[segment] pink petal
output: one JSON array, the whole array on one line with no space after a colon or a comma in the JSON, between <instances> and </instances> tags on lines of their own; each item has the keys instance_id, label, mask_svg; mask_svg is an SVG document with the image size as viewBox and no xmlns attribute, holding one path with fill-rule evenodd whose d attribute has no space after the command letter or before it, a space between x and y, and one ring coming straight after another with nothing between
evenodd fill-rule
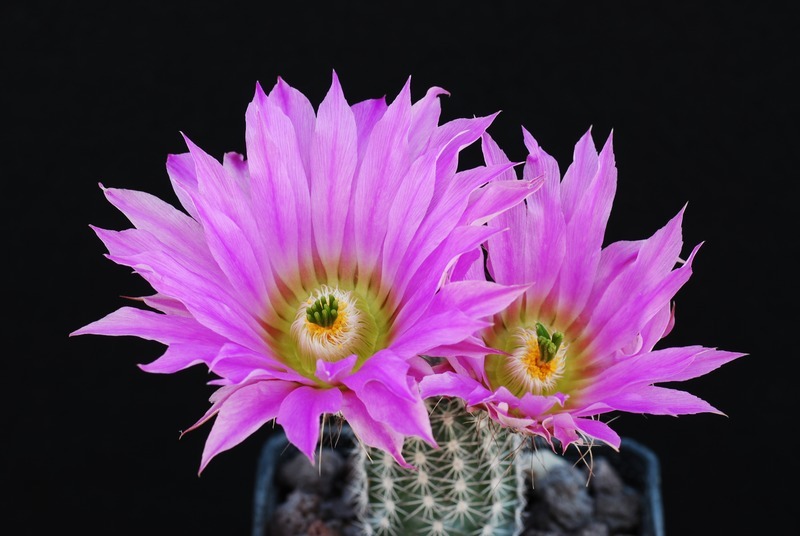
<instances>
[{"instance_id":1,"label":"pink petal","mask_svg":"<svg viewBox=\"0 0 800 536\"><path fill-rule=\"evenodd\" d=\"M562 197L566 226L566 248L564 261L556 284L560 319L567 324L581 311L591 291L600 256L606 226L616 189L617 173L610 136L598 159L592 155L594 149L589 150L589 141L584 138L576 148L576 160L567 172L562 183Z\"/></svg>"},{"instance_id":2,"label":"pink petal","mask_svg":"<svg viewBox=\"0 0 800 536\"><path fill-rule=\"evenodd\" d=\"M226 340L204 327L191 317L183 317L168 315L131 307L123 307L102 318L72 332L70 336L89 334L117 336L131 335L149 340L155 340L164 344L209 340L215 343L222 343Z\"/></svg>"},{"instance_id":3,"label":"pink petal","mask_svg":"<svg viewBox=\"0 0 800 536\"><path fill-rule=\"evenodd\" d=\"M458 157L461 150L470 145L481 137L497 116L499 112L487 116L471 118L458 118L446 123L437 130L432 145L439 148L439 155L437 163L437 177L449 178L456 172L458 165ZM446 185L446 181L439 181L435 190L440 193Z\"/></svg>"},{"instance_id":4,"label":"pink petal","mask_svg":"<svg viewBox=\"0 0 800 536\"><path fill-rule=\"evenodd\" d=\"M449 92L439 87L430 87L423 98L412 105L411 118L411 126L409 132L409 149L412 157L419 155L425 150L433 133L437 126L440 117L441 107L439 97L441 95L449 95Z\"/></svg>"},{"instance_id":5,"label":"pink petal","mask_svg":"<svg viewBox=\"0 0 800 536\"><path fill-rule=\"evenodd\" d=\"M342 406L342 415L350 426L358 440L366 446L377 448L389 453L403 467L409 469L414 468L402 457L402 448L404 441L404 436L392 430L389 426L377 421L371 416L363 402L353 393L345 391Z\"/></svg>"},{"instance_id":6,"label":"pink petal","mask_svg":"<svg viewBox=\"0 0 800 536\"><path fill-rule=\"evenodd\" d=\"M401 329L413 325L427 309L434 295L446 281L448 269L452 267L460 256L479 248L487 239L501 230L484 226L462 226L453 230L447 240L440 245L423 263L416 272L399 281L395 282L393 289L398 295L406 295L402 308L395 321L395 325Z\"/></svg>"},{"instance_id":7,"label":"pink petal","mask_svg":"<svg viewBox=\"0 0 800 536\"><path fill-rule=\"evenodd\" d=\"M646 287L639 283L612 285L607 292L610 302L622 303L614 313L602 301L591 320L587 330L597 334L588 346L587 351L601 355L620 347L643 329L646 325L663 307L668 305L670 300L690 277L692 261L699 247L693 250L685 264L665 277L652 282L645 280ZM627 291L627 299L621 300L622 294ZM629 270L635 274L636 270Z\"/></svg>"},{"instance_id":8,"label":"pink petal","mask_svg":"<svg viewBox=\"0 0 800 536\"><path fill-rule=\"evenodd\" d=\"M259 312L259 305L267 302L265 278L271 278L267 254L262 244L261 235L253 215L248 197L237 182L230 177L222 165L185 137L186 142L194 161L198 183L198 195L193 199L196 210L205 231L205 239L216 262L235 289L240 290L241 299L251 311Z\"/></svg>"},{"instance_id":9,"label":"pink petal","mask_svg":"<svg viewBox=\"0 0 800 536\"><path fill-rule=\"evenodd\" d=\"M203 230L199 223L160 199L147 193L131 190L108 188L104 188L104 193L109 202L122 212L136 228L146 231L152 234L167 247L184 252L192 252L200 258L207 255L209 260L208 249L204 241Z\"/></svg>"},{"instance_id":10,"label":"pink petal","mask_svg":"<svg viewBox=\"0 0 800 536\"><path fill-rule=\"evenodd\" d=\"M181 258L177 252L164 251L163 245L145 232L132 229L121 232L114 232L94 229L110 251L109 258L117 263L133 267L157 292L180 300L200 324L231 340L255 350L263 348L264 333L262 325L230 294L231 289L219 286L226 283L224 275L212 273L203 273L191 258Z\"/></svg>"},{"instance_id":11,"label":"pink petal","mask_svg":"<svg viewBox=\"0 0 800 536\"><path fill-rule=\"evenodd\" d=\"M356 168L357 150L357 129L352 111L346 102L337 78L334 76L333 83L327 95L320 105L316 126L312 136L310 159L311 205L315 208L312 220L316 247L330 278L336 276L338 257L342 255L352 256L354 252L343 251L344 228L350 203L351 189Z\"/></svg>"},{"instance_id":12,"label":"pink petal","mask_svg":"<svg viewBox=\"0 0 800 536\"><path fill-rule=\"evenodd\" d=\"M255 370L265 373L271 372L280 373L287 371L286 365L267 348L260 352L255 352L238 344L228 343L221 348L216 357L209 365L212 372L234 383L241 383ZM304 378L295 372L287 376L283 376L282 379L289 379L302 382Z\"/></svg>"},{"instance_id":13,"label":"pink petal","mask_svg":"<svg viewBox=\"0 0 800 536\"><path fill-rule=\"evenodd\" d=\"M319 439L320 429L320 419L323 414L335 414L341 409L342 401L342 392L338 389L319 389L308 386L303 386L294 390L285 397L281 403L276 422L282 426L289 441L293 444L314 463L316 447Z\"/></svg>"},{"instance_id":14,"label":"pink petal","mask_svg":"<svg viewBox=\"0 0 800 536\"><path fill-rule=\"evenodd\" d=\"M488 184L473 193L469 200L469 204L462 218L463 224L482 225L506 211L517 205L521 206L522 201L538 190L543 185L543 178L539 177L530 180L496 181Z\"/></svg>"},{"instance_id":15,"label":"pink petal","mask_svg":"<svg viewBox=\"0 0 800 536\"><path fill-rule=\"evenodd\" d=\"M458 310L473 318L484 318L489 317L504 310L527 290L528 285L506 286L486 281L457 281L445 285L436 295L429 310L431 314L453 310Z\"/></svg>"},{"instance_id":16,"label":"pink petal","mask_svg":"<svg viewBox=\"0 0 800 536\"><path fill-rule=\"evenodd\" d=\"M456 310L452 310L438 314L426 315L423 321L399 335L392 345L392 350L401 355L427 354L430 349L441 346L456 344L483 328L491 326L491 322L479 320L468 316Z\"/></svg>"},{"instance_id":17,"label":"pink petal","mask_svg":"<svg viewBox=\"0 0 800 536\"><path fill-rule=\"evenodd\" d=\"M358 138L358 160L359 164L363 160L363 156L367 146L367 142L375 125L383 116L386 112L388 108L385 98L378 98L376 99L369 99L353 104L352 109L357 126Z\"/></svg>"},{"instance_id":18,"label":"pink petal","mask_svg":"<svg viewBox=\"0 0 800 536\"><path fill-rule=\"evenodd\" d=\"M533 138L523 129L529 152L522 175L529 180L543 180L542 186L526 198L526 203L501 214L489 222L490 226L509 229L491 238L488 245L489 251L497 251L503 254L489 255L490 272L496 281L507 284L536 282L531 291L535 303L547 296L558 274L565 253L564 232L565 224L560 205L560 177L557 163L538 146ZM489 163L508 161L504 153L489 136L483 136L484 155ZM508 179L517 180L512 174Z\"/></svg>"},{"instance_id":19,"label":"pink petal","mask_svg":"<svg viewBox=\"0 0 800 536\"><path fill-rule=\"evenodd\" d=\"M675 382L684 381L702 376L734 360L747 355L743 353L724 351L711 348L702 348L701 350L693 354L691 360L686 363L686 366L677 372L666 377L662 381L666 381ZM653 352L649 355L658 355L658 352Z\"/></svg>"},{"instance_id":20,"label":"pink petal","mask_svg":"<svg viewBox=\"0 0 800 536\"><path fill-rule=\"evenodd\" d=\"M584 434L607 444L617 450L619 449L621 442L620 436L607 424L601 421L594 419L576 418L574 421L576 428Z\"/></svg>"},{"instance_id":21,"label":"pink petal","mask_svg":"<svg viewBox=\"0 0 800 536\"><path fill-rule=\"evenodd\" d=\"M385 350L367 360L357 372L343 380L344 384L353 391L365 406L373 419L389 426L398 433L420 437L432 444L434 444L426 407L419 394L418 389L409 376L409 364L403 359Z\"/></svg>"},{"instance_id":22,"label":"pink petal","mask_svg":"<svg viewBox=\"0 0 800 536\"><path fill-rule=\"evenodd\" d=\"M566 452L567 447L573 443L580 443L582 439L577 432L578 428L576 423L572 416L568 413L558 413L547 419L545 423L546 427L552 427L552 435L561 442L563 452Z\"/></svg>"},{"instance_id":23,"label":"pink petal","mask_svg":"<svg viewBox=\"0 0 800 536\"><path fill-rule=\"evenodd\" d=\"M199 218L194 203L193 199L196 195L198 190L197 180L194 161L189 153L173 154L168 156L166 166L169 177L174 191L181 204L192 218L199 221Z\"/></svg>"},{"instance_id":24,"label":"pink petal","mask_svg":"<svg viewBox=\"0 0 800 536\"><path fill-rule=\"evenodd\" d=\"M281 403L297 387L291 383L275 381L262 381L246 385L240 388L229 389L224 398L214 406L201 423L216 412L216 417L203 451L200 469L201 473L214 456L239 444L263 425L277 416Z\"/></svg>"},{"instance_id":25,"label":"pink petal","mask_svg":"<svg viewBox=\"0 0 800 536\"><path fill-rule=\"evenodd\" d=\"M123 307L101 319L72 332L70 336L89 334L112 336L134 336L149 340L154 340L170 346L159 359L148 365L139 365L146 372L171 373L202 363L209 364L217 355L225 340L206 328L190 317L167 315L129 307Z\"/></svg>"},{"instance_id":26,"label":"pink petal","mask_svg":"<svg viewBox=\"0 0 800 536\"><path fill-rule=\"evenodd\" d=\"M519 410L525 415L534 417L540 420L541 416L545 414L558 404L563 406L563 400L556 396L539 396L529 393L525 393L518 403Z\"/></svg>"},{"instance_id":27,"label":"pink petal","mask_svg":"<svg viewBox=\"0 0 800 536\"><path fill-rule=\"evenodd\" d=\"M316 118L313 106L301 92L292 87L279 76L277 82L270 92L269 98L290 120L298 141L298 147L301 152L300 156L306 170L309 170L311 139L314 131Z\"/></svg>"},{"instance_id":28,"label":"pink petal","mask_svg":"<svg viewBox=\"0 0 800 536\"><path fill-rule=\"evenodd\" d=\"M268 99L259 86L254 99L248 107L246 114L246 133L245 137L251 178L252 212L261 218L261 239L266 251L273 252L280 251L281 255L271 255L270 259L276 273L283 274L295 273L311 253L311 220L308 183L293 125L287 116L273 103Z\"/></svg>"},{"instance_id":29,"label":"pink petal","mask_svg":"<svg viewBox=\"0 0 800 536\"><path fill-rule=\"evenodd\" d=\"M636 390L626 391L615 396L606 398L604 402L616 410L634 413L642 413L675 416L686 414L709 413L724 414L703 400L687 392L655 386L646 386Z\"/></svg>"},{"instance_id":30,"label":"pink petal","mask_svg":"<svg viewBox=\"0 0 800 536\"><path fill-rule=\"evenodd\" d=\"M227 152L223 154L223 160L222 165L228 177L236 183L238 188L249 198L250 179L248 166L246 161L244 155L236 152Z\"/></svg>"},{"instance_id":31,"label":"pink petal","mask_svg":"<svg viewBox=\"0 0 800 536\"><path fill-rule=\"evenodd\" d=\"M409 252L411 242L419 232L420 225L426 215L433 194L435 167L435 161L432 155L426 155L416 160L412 166L407 176L399 186L395 200L389 210L386 233L383 245L383 255L381 269L382 277L388 281L393 281L397 272L412 269L412 265L405 262L404 258Z\"/></svg>"},{"instance_id":32,"label":"pink petal","mask_svg":"<svg viewBox=\"0 0 800 536\"><path fill-rule=\"evenodd\" d=\"M427 215L421 223L417 232L410 244L406 254L401 262L406 276L395 282L395 287L399 292L404 292L408 279L417 272L419 268L453 231L459 223L467 206L470 194L484 184L495 179L499 175L509 168L510 164L473 169L456 174L447 189L441 194L439 198L432 201Z\"/></svg>"},{"instance_id":33,"label":"pink petal","mask_svg":"<svg viewBox=\"0 0 800 536\"><path fill-rule=\"evenodd\" d=\"M572 162L565 173L561 188L561 196L564 213L569 222L577 210L583 195L590 195L598 165L598 156L590 128L580 139L574 148Z\"/></svg>"},{"instance_id":34,"label":"pink petal","mask_svg":"<svg viewBox=\"0 0 800 536\"><path fill-rule=\"evenodd\" d=\"M353 237L357 253L359 270L364 273L372 273L376 266L388 223L388 214L398 189L411 164L408 149L408 134L411 118L410 88L408 81L401 91L372 130L358 173L354 190L353 211L353 226L358 230Z\"/></svg>"},{"instance_id":35,"label":"pink petal","mask_svg":"<svg viewBox=\"0 0 800 536\"><path fill-rule=\"evenodd\" d=\"M181 302L171 297L158 294L138 298L146 305L163 313L164 313L176 316L184 316L189 317L192 315L189 312Z\"/></svg>"},{"instance_id":36,"label":"pink petal","mask_svg":"<svg viewBox=\"0 0 800 536\"><path fill-rule=\"evenodd\" d=\"M458 397L468 401L472 398L471 394L477 389L482 389L485 395L489 395L489 391L482 387L480 383L469 377L451 372L445 372L443 373L430 375L422 379L419 384L420 394L424 399L442 396L449 396Z\"/></svg>"},{"instance_id":37,"label":"pink petal","mask_svg":"<svg viewBox=\"0 0 800 536\"><path fill-rule=\"evenodd\" d=\"M547 296L554 284L561 269L566 250L565 234L566 226L564 215L561 206L560 181L560 171L555 159L542 150L531 135L523 129L525 143L529 151L523 170L523 178L543 177L544 185L526 199L526 225L529 230L519 242L525 250L524 265L515 268L524 273L525 280L536 283L531 290L531 294L537 297L537 301Z\"/></svg>"},{"instance_id":38,"label":"pink petal","mask_svg":"<svg viewBox=\"0 0 800 536\"><path fill-rule=\"evenodd\" d=\"M360 368L349 376L341 379L342 383L354 391L359 392L370 382L378 382L382 383L391 390L392 396L413 403L418 399L418 394L409 387L406 378L409 367L407 361L398 355L397 356L394 345L391 350L385 349L378 352L365 361Z\"/></svg>"},{"instance_id":39,"label":"pink petal","mask_svg":"<svg viewBox=\"0 0 800 536\"><path fill-rule=\"evenodd\" d=\"M482 248L478 248L460 255L450 274L451 281L476 280L480 281L484 280L486 276L485 271L485 256Z\"/></svg>"},{"instance_id":40,"label":"pink petal","mask_svg":"<svg viewBox=\"0 0 800 536\"><path fill-rule=\"evenodd\" d=\"M484 158L488 166L510 164L512 163L508 158L505 153L488 133L484 132L481 136L481 147ZM517 180L517 177L512 168L508 168L499 178L499 180Z\"/></svg>"},{"instance_id":41,"label":"pink petal","mask_svg":"<svg viewBox=\"0 0 800 536\"><path fill-rule=\"evenodd\" d=\"M315 376L322 381L332 385L340 383L350 374L357 361L357 356L354 354L348 357L332 363L322 360L317 360L317 364Z\"/></svg>"}]
</instances>

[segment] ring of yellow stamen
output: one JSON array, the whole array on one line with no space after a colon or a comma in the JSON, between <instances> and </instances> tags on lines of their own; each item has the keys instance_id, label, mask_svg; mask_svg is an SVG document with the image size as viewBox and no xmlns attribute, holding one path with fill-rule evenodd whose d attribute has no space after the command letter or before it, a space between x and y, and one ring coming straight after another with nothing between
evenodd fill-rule
<instances>
[{"instance_id":1,"label":"ring of yellow stamen","mask_svg":"<svg viewBox=\"0 0 800 536\"><path fill-rule=\"evenodd\" d=\"M291 333L296 343L298 358L312 371L318 359L330 362L334 362L355 354L362 358L372 354L377 336L377 329L375 321L354 293L329 286L323 286L311 294L299 307L291 327ZM314 321L314 307L318 308L320 302L331 303L331 297L336 301L335 318L332 323L327 321L319 322Z\"/></svg>"},{"instance_id":2,"label":"ring of yellow stamen","mask_svg":"<svg viewBox=\"0 0 800 536\"><path fill-rule=\"evenodd\" d=\"M567 344L561 344L549 359L542 354L539 337L535 329L517 327L511 332L509 353L512 354L504 359L501 373L502 383L513 393L520 395L527 392L537 395L545 394L554 388L558 381L563 375L566 363Z\"/></svg>"}]
</instances>

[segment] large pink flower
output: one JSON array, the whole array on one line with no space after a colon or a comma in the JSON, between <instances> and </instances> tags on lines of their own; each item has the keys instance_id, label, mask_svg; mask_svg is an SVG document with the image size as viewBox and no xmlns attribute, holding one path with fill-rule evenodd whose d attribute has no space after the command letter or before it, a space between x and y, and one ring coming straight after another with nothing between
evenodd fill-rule
<instances>
[{"instance_id":1,"label":"large pink flower","mask_svg":"<svg viewBox=\"0 0 800 536\"><path fill-rule=\"evenodd\" d=\"M461 171L457 170L459 151L480 138L495 116L453 120L439 126L441 88L434 88L412 105L409 81L389 106L383 98L348 105L335 73L331 89L317 110L297 91L280 79L268 95L259 86L246 113L246 157L228 152L220 163L187 139L188 153L169 156L166 169L185 213L144 192L102 188L108 200L128 217L134 227L120 232L95 228L114 262L134 268L157 292L140 300L145 307L123 307L73 334L131 335L167 344L164 355L141 368L153 373L170 373L202 363L216 375L210 409L192 428L214 418L199 470L217 454L234 446L272 419L283 427L289 440L312 460L323 416L341 414L364 444L386 450L404 465L400 450L406 436L417 436L434 445L426 409L415 382L427 364L419 357L433 348L458 344L489 324L489 319L518 296L522 289L480 281L449 282L448 274L461 256L476 249L500 229L483 224L533 192L540 181L494 181L512 166L507 162Z\"/></svg>"},{"instance_id":2,"label":"large pink flower","mask_svg":"<svg viewBox=\"0 0 800 536\"><path fill-rule=\"evenodd\" d=\"M487 227L508 230L490 237L486 242L488 278L505 285L530 285L526 292L495 317L493 326L483 331L481 340L473 340L471 350L462 342L462 357L450 359L439 373L421 380L423 396L449 395L464 398L469 406L487 410L494 419L526 433L559 440L565 450L570 443L586 444L596 439L618 448L620 437L597 416L613 411L673 415L720 411L688 392L654 385L663 382L677 382L703 375L744 354L697 346L653 349L674 325L672 299L689 277L698 245L681 261L681 227L683 210L647 240L613 243L603 248L604 235L616 188L617 173L610 138L598 155L588 131L576 145L573 162L562 179L556 162L540 148L532 136L524 130L524 141L529 153L523 169L523 178L544 177L544 186L519 205L490 221ZM502 165L509 160L488 135L483 136L484 159L491 165ZM482 258L467 267L460 263L467 279L485 280ZM516 183L514 170L508 170L502 179ZM480 351L482 344L496 352Z\"/></svg>"}]
</instances>

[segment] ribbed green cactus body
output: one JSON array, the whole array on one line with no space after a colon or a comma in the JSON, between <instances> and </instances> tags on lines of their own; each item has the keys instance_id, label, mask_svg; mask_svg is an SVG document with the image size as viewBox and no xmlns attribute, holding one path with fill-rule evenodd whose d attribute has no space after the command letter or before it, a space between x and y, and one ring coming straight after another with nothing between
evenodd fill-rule
<instances>
[{"instance_id":1,"label":"ribbed green cactus body","mask_svg":"<svg viewBox=\"0 0 800 536\"><path fill-rule=\"evenodd\" d=\"M406 440L403 451L405 459L415 466L416 470L404 469L390 456L373 449L356 449L357 465L365 471L359 480L359 506L365 533L381 536L436 535L510 536L521 533L521 513L524 507L523 481L514 459L517 453L519 441L517 436L495 425L488 419L477 420L464 409L463 402L457 399L441 399L431 407L431 423L439 448L435 450L419 439Z\"/></svg>"}]
</instances>

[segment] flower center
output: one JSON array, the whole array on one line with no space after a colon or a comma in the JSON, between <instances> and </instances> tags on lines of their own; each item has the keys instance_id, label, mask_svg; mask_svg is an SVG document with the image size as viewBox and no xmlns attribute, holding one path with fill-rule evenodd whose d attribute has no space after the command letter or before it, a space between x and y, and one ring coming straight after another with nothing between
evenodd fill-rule
<instances>
[{"instance_id":1,"label":"flower center","mask_svg":"<svg viewBox=\"0 0 800 536\"><path fill-rule=\"evenodd\" d=\"M309 370L313 370L318 359L334 362L355 354L362 358L367 358L373 352L377 336L376 322L356 294L352 292L326 286L322 286L300 305L290 331L296 343L298 356Z\"/></svg>"},{"instance_id":2,"label":"flower center","mask_svg":"<svg viewBox=\"0 0 800 536\"><path fill-rule=\"evenodd\" d=\"M534 329L518 327L511 331L506 350L512 355L508 356L492 356L495 366L489 371L490 377L497 386L503 385L516 395L521 396L527 392L537 395L547 393L555 387L559 379L563 376L566 364L566 354L568 345L564 343L564 334L556 331L551 332L541 323L537 322Z\"/></svg>"}]
</instances>

